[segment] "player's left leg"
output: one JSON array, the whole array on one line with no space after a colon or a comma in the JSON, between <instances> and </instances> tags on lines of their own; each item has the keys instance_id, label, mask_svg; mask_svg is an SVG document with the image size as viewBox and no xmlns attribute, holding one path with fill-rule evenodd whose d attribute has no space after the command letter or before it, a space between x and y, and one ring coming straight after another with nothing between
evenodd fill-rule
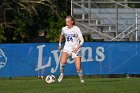
<instances>
[{"instance_id":1,"label":"player's left leg","mask_svg":"<svg viewBox=\"0 0 140 93\"><path fill-rule=\"evenodd\" d=\"M78 75L80 79L81 83L84 83L83 72L82 74L81 61L81 57L75 57L74 60L77 72L78 72Z\"/></svg>"}]
</instances>

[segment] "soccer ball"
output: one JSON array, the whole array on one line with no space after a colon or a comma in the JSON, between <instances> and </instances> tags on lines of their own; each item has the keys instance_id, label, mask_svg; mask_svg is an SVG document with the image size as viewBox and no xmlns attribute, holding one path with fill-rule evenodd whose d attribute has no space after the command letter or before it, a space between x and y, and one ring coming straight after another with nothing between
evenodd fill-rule
<instances>
[{"instance_id":1,"label":"soccer ball","mask_svg":"<svg viewBox=\"0 0 140 93\"><path fill-rule=\"evenodd\" d=\"M56 82L55 81L55 76L53 75L48 75L45 80L48 84Z\"/></svg>"}]
</instances>

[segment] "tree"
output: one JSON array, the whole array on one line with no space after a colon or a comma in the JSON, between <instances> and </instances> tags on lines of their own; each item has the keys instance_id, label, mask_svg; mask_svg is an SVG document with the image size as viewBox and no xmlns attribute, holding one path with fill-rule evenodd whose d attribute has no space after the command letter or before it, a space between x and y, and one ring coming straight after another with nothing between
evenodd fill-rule
<instances>
[{"instance_id":1,"label":"tree","mask_svg":"<svg viewBox=\"0 0 140 93\"><path fill-rule=\"evenodd\" d=\"M65 0L63 0L63 4L61 1L61 3L57 0L58 1L48 0L1 0L0 5L0 42L14 42L12 43L19 42L23 42L24 38L30 39L31 38L35 36L36 36L38 30L42 28L46 30L47 34L46 37L49 38L49 41L53 41L53 42L57 41L58 33L60 33L61 28L65 25L64 20L65 16L68 14L69 8L66 8L69 3L69 1ZM49 33L47 29L49 29L50 32ZM55 37L52 36L56 35L55 36Z\"/></svg>"}]
</instances>

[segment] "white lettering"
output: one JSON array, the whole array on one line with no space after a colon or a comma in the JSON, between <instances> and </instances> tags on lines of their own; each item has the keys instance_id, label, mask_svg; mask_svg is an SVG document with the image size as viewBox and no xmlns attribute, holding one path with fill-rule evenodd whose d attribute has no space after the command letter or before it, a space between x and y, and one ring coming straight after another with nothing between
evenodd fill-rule
<instances>
[{"instance_id":1,"label":"white lettering","mask_svg":"<svg viewBox=\"0 0 140 93\"><path fill-rule=\"evenodd\" d=\"M38 64L36 69L34 70L37 71L51 66L52 60L52 56L50 56L48 61L46 65L42 65L43 52L43 48L45 48L45 45L39 45L38 47L37 45L38 53ZM93 60L92 47L82 47L81 50L82 55L81 60L83 62L92 62ZM56 63L56 66L50 69L51 74L52 73L55 73L57 70L58 69L61 55L61 52L59 56L59 51L58 50L54 50L50 52L52 53L54 58L54 62ZM104 51L104 47L97 47L96 50L96 61L102 62L102 60L103 62L105 58ZM73 59L69 58L67 61L67 63L71 64L75 61ZM87 58L85 57L87 54Z\"/></svg>"},{"instance_id":2,"label":"white lettering","mask_svg":"<svg viewBox=\"0 0 140 93\"><path fill-rule=\"evenodd\" d=\"M82 56L81 60L82 62L93 61L92 54L92 48L90 47L83 47L81 48L82 52ZM85 59L86 51L89 53L87 54L88 56L87 60Z\"/></svg>"},{"instance_id":3,"label":"white lettering","mask_svg":"<svg viewBox=\"0 0 140 93\"><path fill-rule=\"evenodd\" d=\"M58 50L54 50L50 52L53 53L56 64L56 67L55 68L51 68L51 73L55 73L57 70L59 65L59 61L61 56L61 53L58 57Z\"/></svg>"},{"instance_id":4,"label":"white lettering","mask_svg":"<svg viewBox=\"0 0 140 93\"><path fill-rule=\"evenodd\" d=\"M37 46L38 51L39 49L38 56L38 65L36 69L34 70L37 71L44 68L52 66L51 65L51 57L49 57L49 59L46 65L42 66L42 62L43 52L43 48L46 46L44 45L39 45L41 46Z\"/></svg>"},{"instance_id":5,"label":"white lettering","mask_svg":"<svg viewBox=\"0 0 140 93\"><path fill-rule=\"evenodd\" d=\"M100 61L98 62L104 61L105 57L104 52L104 48L102 47L97 47L96 50L97 55L96 56L96 61Z\"/></svg>"}]
</instances>

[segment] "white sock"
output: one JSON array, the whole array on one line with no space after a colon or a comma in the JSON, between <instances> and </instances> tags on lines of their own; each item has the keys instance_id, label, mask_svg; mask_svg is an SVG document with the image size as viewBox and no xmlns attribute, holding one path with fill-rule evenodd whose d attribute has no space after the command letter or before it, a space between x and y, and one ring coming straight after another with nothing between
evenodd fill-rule
<instances>
[{"instance_id":1,"label":"white sock","mask_svg":"<svg viewBox=\"0 0 140 93\"><path fill-rule=\"evenodd\" d=\"M60 73L63 73L64 72L64 68L65 64L64 65L60 63Z\"/></svg>"},{"instance_id":2,"label":"white sock","mask_svg":"<svg viewBox=\"0 0 140 93\"><path fill-rule=\"evenodd\" d=\"M78 72L78 77L79 75L80 80L84 80L82 69L80 71L76 71Z\"/></svg>"}]
</instances>

